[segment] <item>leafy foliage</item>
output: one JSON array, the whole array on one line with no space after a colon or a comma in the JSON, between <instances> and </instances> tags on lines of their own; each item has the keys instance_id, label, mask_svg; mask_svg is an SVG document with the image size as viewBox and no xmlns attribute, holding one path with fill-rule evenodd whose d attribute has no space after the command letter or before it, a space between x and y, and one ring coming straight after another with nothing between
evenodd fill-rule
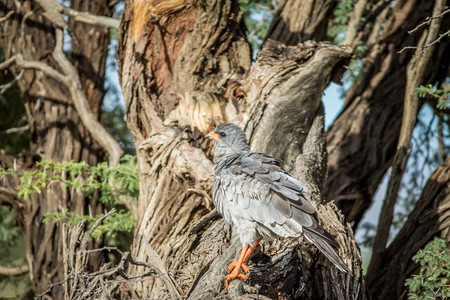
<instances>
[{"instance_id":1,"label":"leafy foliage","mask_svg":"<svg viewBox=\"0 0 450 300\"><path fill-rule=\"evenodd\" d=\"M109 169L106 162L101 162L95 166L91 166L83 162L57 162L45 160L37 163L37 169L20 172L19 177L18 196L26 199L35 193L39 194L48 184L57 182L62 183L65 187L82 191L86 197L92 197L99 194L99 201L105 204L105 208L118 206L119 210L105 221L103 225L99 226L93 234L93 237L97 238L105 234L109 237L115 238L117 232L131 232L135 221L134 212L122 209L123 206L128 206L126 202L137 202L139 190L139 175L135 156L126 155L122 158L120 166ZM47 213L44 217L44 222L56 221L60 220L71 224L76 223L82 220L88 220L91 225L103 215L91 216L86 215L82 216L68 211L59 212ZM5 170L0 168L0 176L17 173L19 172L12 169Z\"/></svg>"},{"instance_id":2,"label":"leafy foliage","mask_svg":"<svg viewBox=\"0 0 450 300\"><path fill-rule=\"evenodd\" d=\"M450 298L450 251L448 248L444 239L436 238L429 243L413 257L413 261L421 265L419 273L411 278L406 280L405 285L409 287L408 299L414 300L419 299L446 299Z\"/></svg>"},{"instance_id":3,"label":"leafy foliage","mask_svg":"<svg viewBox=\"0 0 450 300\"><path fill-rule=\"evenodd\" d=\"M450 86L448 85L444 85L443 89L438 89L437 86L431 84L424 85L422 85L416 88L415 88L414 92L420 97L423 98L427 96L431 96L437 99L438 101L437 105L436 106L437 108L442 110L446 109L450 107Z\"/></svg>"}]
</instances>

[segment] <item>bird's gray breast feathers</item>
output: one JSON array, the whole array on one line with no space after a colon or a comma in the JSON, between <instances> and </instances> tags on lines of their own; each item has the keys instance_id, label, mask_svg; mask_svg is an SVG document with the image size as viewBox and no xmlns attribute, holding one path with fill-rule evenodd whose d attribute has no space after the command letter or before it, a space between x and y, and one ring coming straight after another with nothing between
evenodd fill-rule
<instances>
[{"instance_id":1,"label":"bird's gray breast feathers","mask_svg":"<svg viewBox=\"0 0 450 300\"><path fill-rule=\"evenodd\" d=\"M318 225L314 218L315 209L304 197L305 190L302 184L281 168L278 160L264 154L252 152L242 154L231 156L216 165L213 192L213 199L217 210L229 222L233 222L239 231L241 226L249 227L250 221L253 226L262 236L266 236L270 233L283 237L300 237L303 227L314 228Z\"/></svg>"}]
</instances>

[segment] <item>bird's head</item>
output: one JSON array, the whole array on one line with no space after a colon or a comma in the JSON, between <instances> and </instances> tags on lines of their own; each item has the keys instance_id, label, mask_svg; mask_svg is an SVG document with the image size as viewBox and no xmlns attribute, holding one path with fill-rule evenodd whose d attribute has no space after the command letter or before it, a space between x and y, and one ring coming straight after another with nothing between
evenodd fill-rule
<instances>
[{"instance_id":1,"label":"bird's head","mask_svg":"<svg viewBox=\"0 0 450 300\"><path fill-rule=\"evenodd\" d=\"M214 158L215 160L221 157L225 157L229 155L236 154L241 152L245 152L250 150L246 137L243 131L237 126L233 124L229 123L222 123L217 126L214 131L210 132L206 137L214 141L215 149Z\"/></svg>"}]
</instances>

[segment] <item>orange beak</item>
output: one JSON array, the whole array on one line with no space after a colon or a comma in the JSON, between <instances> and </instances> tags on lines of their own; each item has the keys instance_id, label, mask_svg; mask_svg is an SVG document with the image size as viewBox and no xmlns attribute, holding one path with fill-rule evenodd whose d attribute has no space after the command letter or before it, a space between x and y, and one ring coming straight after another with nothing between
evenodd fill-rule
<instances>
[{"instance_id":1,"label":"orange beak","mask_svg":"<svg viewBox=\"0 0 450 300\"><path fill-rule=\"evenodd\" d=\"M220 141L221 140L218 134L213 131L211 132L210 133L206 135L206 137L212 140Z\"/></svg>"}]
</instances>

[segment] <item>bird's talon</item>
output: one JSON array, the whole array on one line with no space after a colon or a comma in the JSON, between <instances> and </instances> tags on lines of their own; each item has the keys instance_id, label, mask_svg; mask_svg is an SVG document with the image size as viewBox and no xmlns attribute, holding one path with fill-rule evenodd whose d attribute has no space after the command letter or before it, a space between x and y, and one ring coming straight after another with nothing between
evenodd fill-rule
<instances>
[{"instance_id":1,"label":"bird's talon","mask_svg":"<svg viewBox=\"0 0 450 300\"><path fill-rule=\"evenodd\" d=\"M248 273L249 269L249 267L244 264L242 264L241 267L243 269L244 273Z\"/></svg>"},{"instance_id":2,"label":"bird's talon","mask_svg":"<svg viewBox=\"0 0 450 300\"><path fill-rule=\"evenodd\" d=\"M238 262L237 261L233 261L233 262L229 264L227 271L228 274L232 272L236 267ZM243 269L244 273L247 273L249 271L249 267L244 264L242 264L241 267Z\"/></svg>"},{"instance_id":3,"label":"bird's talon","mask_svg":"<svg viewBox=\"0 0 450 300\"><path fill-rule=\"evenodd\" d=\"M238 277L244 280L245 281L247 281L248 278L249 277L241 273L240 274L239 272Z\"/></svg>"}]
</instances>

